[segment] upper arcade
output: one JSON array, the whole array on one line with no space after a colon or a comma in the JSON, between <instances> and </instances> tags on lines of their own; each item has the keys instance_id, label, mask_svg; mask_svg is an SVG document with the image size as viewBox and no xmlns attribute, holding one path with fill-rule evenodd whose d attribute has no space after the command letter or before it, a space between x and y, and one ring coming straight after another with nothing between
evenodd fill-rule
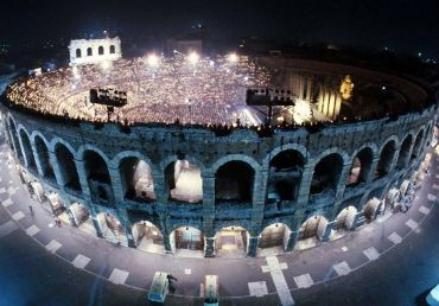
<instances>
[{"instance_id":1,"label":"upper arcade","mask_svg":"<svg viewBox=\"0 0 439 306\"><path fill-rule=\"evenodd\" d=\"M121 44L119 37L115 37L113 38L91 39L77 39L71 40L69 47L70 61L70 65L95 64L99 64L108 61L114 61L119 59L122 57Z\"/></svg>"}]
</instances>

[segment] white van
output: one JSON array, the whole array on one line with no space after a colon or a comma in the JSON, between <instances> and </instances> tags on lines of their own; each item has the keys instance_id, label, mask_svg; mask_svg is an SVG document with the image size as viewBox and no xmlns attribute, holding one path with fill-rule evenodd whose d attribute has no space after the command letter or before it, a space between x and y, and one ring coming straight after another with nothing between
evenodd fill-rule
<instances>
[{"instance_id":1,"label":"white van","mask_svg":"<svg viewBox=\"0 0 439 306\"><path fill-rule=\"evenodd\" d=\"M206 275L205 278L205 285L204 306L219 306L218 295L218 291L217 276L215 275Z\"/></svg>"},{"instance_id":2,"label":"white van","mask_svg":"<svg viewBox=\"0 0 439 306\"><path fill-rule=\"evenodd\" d=\"M166 296L168 292L169 282L168 277L168 273L162 272L156 272L154 276L153 281L151 285L150 290L148 294L148 300L153 302L164 303Z\"/></svg>"}]
</instances>

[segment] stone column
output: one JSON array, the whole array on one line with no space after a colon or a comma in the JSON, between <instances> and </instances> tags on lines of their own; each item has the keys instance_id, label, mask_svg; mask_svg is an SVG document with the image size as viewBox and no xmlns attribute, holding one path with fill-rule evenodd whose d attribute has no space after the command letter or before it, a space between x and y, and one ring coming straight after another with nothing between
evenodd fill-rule
<instances>
[{"instance_id":1,"label":"stone column","mask_svg":"<svg viewBox=\"0 0 439 306\"><path fill-rule=\"evenodd\" d=\"M54 152L49 151L49 156L50 162L52 166L57 184L62 188L66 185L67 182L65 182L63 174L57 158Z\"/></svg>"},{"instance_id":2,"label":"stone column","mask_svg":"<svg viewBox=\"0 0 439 306\"><path fill-rule=\"evenodd\" d=\"M334 225L334 222L328 222L324 230L324 232L320 238L320 241L324 242L329 241L331 232Z\"/></svg>"},{"instance_id":3,"label":"stone column","mask_svg":"<svg viewBox=\"0 0 439 306\"><path fill-rule=\"evenodd\" d=\"M119 205L123 205L124 201L124 197L121 179L120 172L118 168L108 167L109 174L111 178L111 186L115 202L114 204L117 208Z\"/></svg>"},{"instance_id":4,"label":"stone column","mask_svg":"<svg viewBox=\"0 0 439 306\"><path fill-rule=\"evenodd\" d=\"M87 173L85 167L85 162L84 160L80 160L74 159L81 187L82 192L87 201L91 201L91 193L90 188L88 182Z\"/></svg>"},{"instance_id":5,"label":"stone column","mask_svg":"<svg viewBox=\"0 0 439 306\"><path fill-rule=\"evenodd\" d=\"M43 165L41 165L41 162L39 156L39 152L37 152L37 150L36 146L34 142L31 142L31 146L34 162L35 160L36 169L37 167L37 172L40 177L45 177L45 174L43 169Z\"/></svg>"},{"instance_id":6,"label":"stone column","mask_svg":"<svg viewBox=\"0 0 439 306\"><path fill-rule=\"evenodd\" d=\"M253 187L252 208L252 224L257 225L261 224L264 217L264 209L268 179L268 173L267 168L259 171L255 178L254 189Z\"/></svg>"},{"instance_id":7,"label":"stone column","mask_svg":"<svg viewBox=\"0 0 439 306\"><path fill-rule=\"evenodd\" d=\"M397 146L392 160L390 165L388 173L390 173L395 169L398 159L400 152L400 146Z\"/></svg>"},{"instance_id":8,"label":"stone column","mask_svg":"<svg viewBox=\"0 0 439 306\"><path fill-rule=\"evenodd\" d=\"M309 201L310 191L311 184L314 173L314 165L312 165L306 164L303 170L302 178L300 183L299 190L297 198L297 204L298 208L301 208L307 205L308 201Z\"/></svg>"},{"instance_id":9,"label":"stone column","mask_svg":"<svg viewBox=\"0 0 439 306\"><path fill-rule=\"evenodd\" d=\"M366 180L366 183L369 184L374 180L375 176L375 175L379 161L379 157L374 157L376 158L373 158L370 169L368 176Z\"/></svg>"},{"instance_id":10,"label":"stone column","mask_svg":"<svg viewBox=\"0 0 439 306\"><path fill-rule=\"evenodd\" d=\"M352 165L351 163L343 165L343 166L337 186L335 198L334 205L331 215L331 219L335 218L340 207L343 201L344 192L346 188L346 185L347 181Z\"/></svg>"},{"instance_id":11,"label":"stone column","mask_svg":"<svg viewBox=\"0 0 439 306\"><path fill-rule=\"evenodd\" d=\"M214 237L207 237L205 238L205 242L204 257L214 257L215 255L215 239L217 239L213 236Z\"/></svg>"},{"instance_id":12,"label":"stone column","mask_svg":"<svg viewBox=\"0 0 439 306\"><path fill-rule=\"evenodd\" d=\"M121 207L117 208L118 217L123 227L125 234L127 238L128 247L135 248L136 248L136 246L132 233L132 225L128 217L128 215L125 209Z\"/></svg>"},{"instance_id":13,"label":"stone column","mask_svg":"<svg viewBox=\"0 0 439 306\"><path fill-rule=\"evenodd\" d=\"M205 240L204 257L215 257L215 234L214 230L215 210L215 178L214 174L209 171L205 171L203 174L203 233L205 236Z\"/></svg>"},{"instance_id":14,"label":"stone column","mask_svg":"<svg viewBox=\"0 0 439 306\"><path fill-rule=\"evenodd\" d=\"M250 236L249 238L247 250L247 255L253 257L255 257L257 253L257 249L259 244L259 237L257 236Z\"/></svg>"}]
</instances>

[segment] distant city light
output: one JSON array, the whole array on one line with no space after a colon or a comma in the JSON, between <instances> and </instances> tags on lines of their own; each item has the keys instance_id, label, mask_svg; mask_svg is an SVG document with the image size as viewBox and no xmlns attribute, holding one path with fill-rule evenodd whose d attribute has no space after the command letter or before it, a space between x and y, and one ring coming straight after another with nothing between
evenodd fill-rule
<instances>
[{"instance_id":1,"label":"distant city light","mask_svg":"<svg viewBox=\"0 0 439 306\"><path fill-rule=\"evenodd\" d=\"M152 53L147 56L147 64L151 67L157 67L159 64L160 60L159 56L158 56L154 53Z\"/></svg>"},{"instance_id":2,"label":"distant city light","mask_svg":"<svg viewBox=\"0 0 439 306\"><path fill-rule=\"evenodd\" d=\"M188 54L187 58L189 62L190 63L194 65L199 62L200 57L198 53L194 51L193 51Z\"/></svg>"},{"instance_id":3,"label":"distant city light","mask_svg":"<svg viewBox=\"0 0 439 306\"><path fill-rule=\"evenodd\" d=\"M231 53L227 56L227 60L231 63L237 63L239 60L239 56L235 53Z\"/></svg>"}]
</instances>

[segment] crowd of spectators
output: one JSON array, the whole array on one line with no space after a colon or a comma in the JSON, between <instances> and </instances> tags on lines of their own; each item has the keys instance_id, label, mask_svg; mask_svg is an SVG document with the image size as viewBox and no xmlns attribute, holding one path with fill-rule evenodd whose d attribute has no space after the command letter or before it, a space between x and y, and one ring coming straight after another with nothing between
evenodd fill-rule
<instances>
[{"instance_id":1,"label":"crowd of spectators","mask_svg":"<svg viewBox=\"0 0 439 306\"><path fill-rule=\"evenodd\" d=\"M226 57L200 58L196 63L188 61L184 55L176 53L174 57L160 58L158 62L151 66L146 58L126 59L94 65L85 65L62 68L36 76L30 76L14 83L8 89L6 97L16 105L42 113L74 119L95 122L117 121L125 125L132 125L140 123L190 124L213 125L232 125L238 122L242 125L256 125L262 122L253 111L246 107L246 88L267 86L270 81L270 75L265 69L258 67L243 56L234 62L228 61ZM111 88L127 92L128 104L120 108L115 108L109 119L106 105L90 103L89 91L94 88Z\"/></svg>"}]
</instances>

